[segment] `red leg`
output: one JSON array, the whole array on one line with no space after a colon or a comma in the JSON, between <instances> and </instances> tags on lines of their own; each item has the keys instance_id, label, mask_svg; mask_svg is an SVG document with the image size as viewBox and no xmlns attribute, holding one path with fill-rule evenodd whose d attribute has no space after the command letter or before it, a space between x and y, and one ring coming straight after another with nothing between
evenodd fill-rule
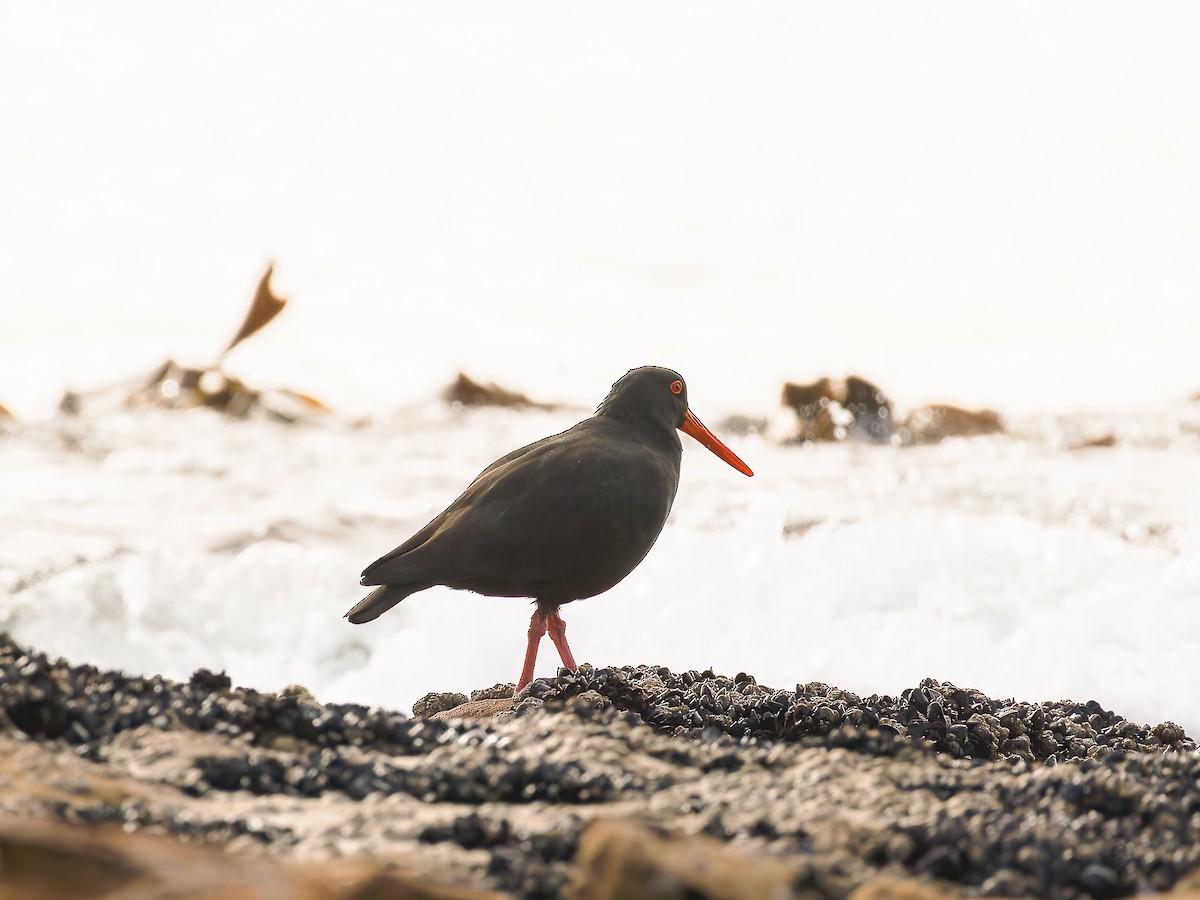
<instances>
[{"instance_id":1,"label":"red leg","mask_svg":"<svg viewBox=\"0 0 1200 900\"><path fill-rule=\"evenodd\" d=\"M528 644L523 669L515 691L519 691L532 681L540 640L547 630L546 617L536 610L531 619L528 634Z\"/></svg>"},{"instance_id":2,"label":"red leg","mask_svg":"<svg viewBox=\"0 0 1200 900\"><path fill-rule=\"evenodd\" d=\"M558 651L564 667L571 671L577 671L578 667L575 662L571 651L567 642L565 621L560 616L557 609L547 616L547 626L550 636Z\"/></svg>"}]
</instances>

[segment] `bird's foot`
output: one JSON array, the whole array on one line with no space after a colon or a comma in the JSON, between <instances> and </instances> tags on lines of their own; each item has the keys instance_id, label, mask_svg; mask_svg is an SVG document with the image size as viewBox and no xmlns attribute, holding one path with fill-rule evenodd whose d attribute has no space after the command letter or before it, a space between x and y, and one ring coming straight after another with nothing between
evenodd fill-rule
<instances>
[{"instance_id":1,"label":"bird's foot","mask_svg":"<svg viewBox=\"0 0 1200 900\"><path fill-rule=\"evenodd\" d=\"M531 619L528 634L527 650L521 675L515 690L518 692L528 685L532 680L540 641L547 630L546 617L535 611Z\"/></svg>"},{"instance_id":2,"label":"bird's foot","mask_svg":"<svg viewBox=\"0 0 1200 900\"><path fill-rule=\"evenodd\" d=\"M546 628L558 651L564 667L573 672L578 669L566 638L566 625L556 609L547 616Z\"/></svg>"}]
</instances>

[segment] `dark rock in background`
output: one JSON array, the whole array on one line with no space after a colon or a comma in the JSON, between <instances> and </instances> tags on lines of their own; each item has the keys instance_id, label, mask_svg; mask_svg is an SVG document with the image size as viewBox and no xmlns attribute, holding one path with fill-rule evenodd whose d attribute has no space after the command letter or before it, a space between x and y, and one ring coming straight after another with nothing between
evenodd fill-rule
<instances>
[{"instance_id":1,"label":"dark rock in background","mask_svg":"<svg viewBox=\"0 0 1200 900\"><path fill-rule=\"evenodd\" d=\"M846 392L842 405L854 418L854 422L849 438L874 442L887 442L890 438L893 428L894 411L890 401L877 386L868 381L857 376L851 376L846 379Z\"/></svg>"},{"instance_id":2,"label":"dark rock in background","mask_svg":"<svg viewBox=\"0 0 1200 900\"><path fill-rule=\"evenodd\" d=\"M798 420L795 441L841 441L846 440L879 443L888 443L893 430L892 421L893 415L891 403L877 386L858 376L851 376L844 380L836 380L824 377L810 384L785 383L782 394L782 403L796 412Z\"/></svg>"},{"instance_id":3,"label":"dark rock in background","mask_svg":"<svg viewBox=\"0 0 1200 900\"><path fill-rule=\"evenodd\" d=\"M797 424L792 442L845 441L906 446L938 442L949 437L967 437L1003 433L1005 429L999 414L990 410L973 411L945 404L933 404L915 408L899 422L893 405L881 389L866 379L851 375L843 381L824 377L810 384L785 383L782 394L782 404L796 412Z\"/></svg>"}]
</instances>

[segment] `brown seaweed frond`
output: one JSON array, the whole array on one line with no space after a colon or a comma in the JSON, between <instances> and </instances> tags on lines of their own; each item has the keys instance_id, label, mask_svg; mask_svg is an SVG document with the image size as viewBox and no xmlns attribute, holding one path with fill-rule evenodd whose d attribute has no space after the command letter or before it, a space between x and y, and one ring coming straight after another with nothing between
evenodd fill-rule
<instances>
[{"instance_id":1,"label":"brown seaweed frond","mask_svg":"<svg viewBox=\"0 0 1200 900\"><path fill-rule=\"evenodd\" d=\"M278 297L272 290L270 282L273 272L273 264L269 264L257 287L252 303L244 321L233 339L220 355L221 359L240 343L259 331L279 314L287 303L286 298Z\"/></svg>"}]
</instances>

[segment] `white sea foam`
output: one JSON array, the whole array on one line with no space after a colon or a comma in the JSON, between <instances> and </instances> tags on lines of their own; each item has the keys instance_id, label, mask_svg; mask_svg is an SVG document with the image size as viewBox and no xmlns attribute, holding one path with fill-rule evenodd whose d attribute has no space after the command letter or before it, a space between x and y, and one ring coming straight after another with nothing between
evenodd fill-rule
<instances>
[{"instance_id":1,"label":"white sea foam","mask_svg":"<svg viewBox=\"0 0 1200 900\"><path fill-rule=\"evenodd\" d=\"M1143 437L1115 448L1075 451L1060 448L1043 425L1010 438L964 440L911 450L856 446L782 447L756 436L726 436L758 472L748 480L685 439L684 479L672 518L648 560L610 593L564 608L577 658L600 665L639 663L750 672L771 685L821 680L863 693L895 693L927 675L1018 699L1094 699L1140 721L1176 720L1199 733L1200 615L1199 459L1193 414L1187 409L1155 417L1167 438L1125 419L1108 424ZM340 616L361 594L356 573L438 512L482 466L506 450L568 424L576 413L454 412L435 401L365 425L332 421L294 428L262 422L231 423L212 413L128 413L92 420L38 423L13 429L4 440L3 516L21 526L21 539L0 549L4 626L23 642L75 660L183 678L199 666L228 670L237 682L268 690L302 682L324 699L405 707L427 690L466 690L516 678L530 609L524 602L435 589L413 596L375 623L351 627ZM558 661L547 643L537 671L552 673Z\"/></svg>"}]
</instances>

